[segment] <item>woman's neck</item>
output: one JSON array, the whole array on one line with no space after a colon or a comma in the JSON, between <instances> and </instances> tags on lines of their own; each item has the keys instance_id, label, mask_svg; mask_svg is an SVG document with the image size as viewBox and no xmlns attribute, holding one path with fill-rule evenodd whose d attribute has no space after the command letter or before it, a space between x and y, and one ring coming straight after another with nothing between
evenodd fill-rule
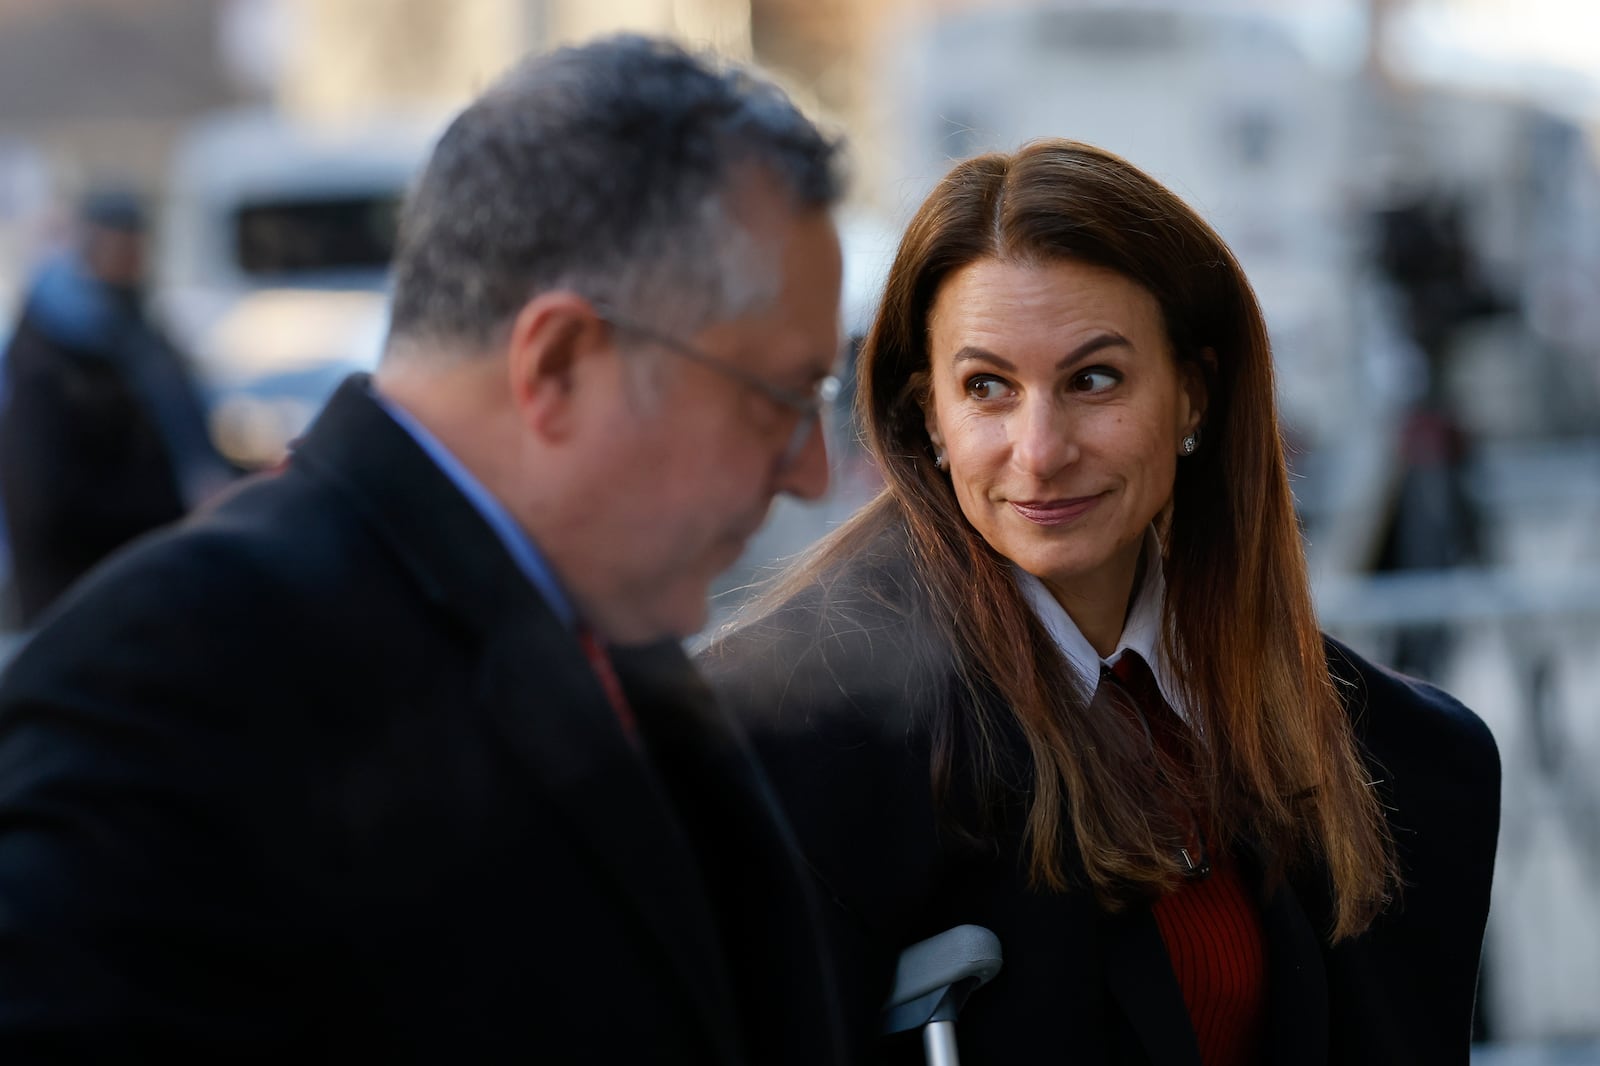
<instances>
[{"instance_id":1,"label":"woman's neck","mask_svg":"<svg viewBox=\"0 0 1600 1066\"><path fill-rule=\"evenodd\" d=\"M1146 561L1142 541L1126 562L1113 561L1087 577L1064 582L1041 579L1053 598L1064 609L1095 652L1104 659L1112 654L1120 642L1133 601L1135 590L1139 588L1145 571Z\"/></svg>"}]
</instances>

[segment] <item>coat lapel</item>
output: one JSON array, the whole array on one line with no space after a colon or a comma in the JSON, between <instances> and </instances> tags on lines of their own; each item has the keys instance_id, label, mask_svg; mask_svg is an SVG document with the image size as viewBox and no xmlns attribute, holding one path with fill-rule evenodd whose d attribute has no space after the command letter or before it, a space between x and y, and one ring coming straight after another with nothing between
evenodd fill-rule
<instances>
[{"instance_id":1,"label":"coat lapel","mask_svg":"<svg viewBox=\"0 0 1600 1066\"><path fill-rule=\"evenodd\" d=\"M1132 906L1105 919L1105 976L1112 998L1117 1002L1137 1035L1152 1066L1201 1066L1200 1054L1184 1002L1153 912L1146 906Z\"/></svg>"},{"instance_id":2,"label":"coat lapel","mask_svg":"<svg viewBox=\"0 0 1600 1066\"><path fill-rule=\"evenodd\" d=\"M512 749L532 771L669 958L683 990L701 1016L726 1062L740 1059L734 1040L736 1012L715 924L693 849L666 788L638 747L627 738L574 637L546 611L500 631L485 655L483 671L491 711ZM640 714L648 694L629 691Z\"/></svg>"},{"instance_id":3,"label":"coat lapel","mask_svg":"<svg viewBox=\"0 0 1600 1066\"><path fill-rule=\"evenodd\" d=\"M1327 1066L1329 1059L1329 987L1321 943L1301 898L1290 885L1284 884L1264 894L1261 914L1267 950L1268 1005L1263 1036L1263 1066ZM1157 924L1149 908L1137 907L1106 919L1106 976L1111 992L1133 1025L1153 1066L1200 1066L1199 1049ZM1254 853L1247 848L1242 856L1251 881L1259 881Z\"/></svg>"},{"instance_id":4,"label":"coat lapel","mask_svg":"<svg viewBox=\"0 0 1600 1066\"><path fill-rule=\"evenodd\" d=\"M1269 994L1263 1046L1265 1066L1327 1066L1330 1034L1328 984L1320 939L1297 893L1286 883L1266 892L1261 913L1267 951Z\"/></svg>"},{"instance_id":5,"label":"coat lapel","mask_svg":"<svg viewBox=\"0 0 1600 1066\"><path fill-rule=\"evenodd\" d=\"M748 1051L754 1061L771 1064L845 1062L843 1031L826 951L817 934L820 919L796 845L751 751L740 733L675 641L616 653L614 659L650 752L657 758L680 810L692 821L710 877L727 959L735 968Z\"/></svg>"}]
</instances>

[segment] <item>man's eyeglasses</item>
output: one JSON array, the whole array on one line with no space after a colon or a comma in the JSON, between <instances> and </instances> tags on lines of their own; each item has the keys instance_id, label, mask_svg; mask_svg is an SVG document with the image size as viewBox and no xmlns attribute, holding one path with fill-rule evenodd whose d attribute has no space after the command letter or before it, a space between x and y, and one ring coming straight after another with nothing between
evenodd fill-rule
<instances>
[{"instance_id":1,"label":"man's eyeglasses","mask_svg":"<svg viewBox=\"0 0 1600 1066\"><path fill-rule=\"evenodd\" d=\"M842 384L836 376L828 375L817 381L807 393L774 384L739 366L705 352L677 338L613 313L607 309L596 307L597 316L616 330L634 335L685 359L703 366L755 391L786 411L799 417L782 454L781 462L784 467L792 464L804 450L820 422L821 413L837 398Z\"/></svg>"}]
</instances>

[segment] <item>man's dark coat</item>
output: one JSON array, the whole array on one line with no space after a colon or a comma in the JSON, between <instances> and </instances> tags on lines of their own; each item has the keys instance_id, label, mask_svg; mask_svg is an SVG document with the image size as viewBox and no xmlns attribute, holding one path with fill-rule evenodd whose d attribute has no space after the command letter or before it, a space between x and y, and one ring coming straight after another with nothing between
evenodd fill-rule
<instances>
[{"instance_id":1,"label":"man's dark coat","mask_svg":"<svg viewBox=\"0 0 1600 1066\"><path fill-rule=\"evenodd\" d=\"M213 512L139 545L81 584L0 683L0 1062L359 1062L830 1063L840 1045L810 894L753 760L675 643L615 657L642 736L630 742L572 632L553 614L476 511L356 379L343 386L280 475L248 484Z\"/></svg>"}]
</instances>

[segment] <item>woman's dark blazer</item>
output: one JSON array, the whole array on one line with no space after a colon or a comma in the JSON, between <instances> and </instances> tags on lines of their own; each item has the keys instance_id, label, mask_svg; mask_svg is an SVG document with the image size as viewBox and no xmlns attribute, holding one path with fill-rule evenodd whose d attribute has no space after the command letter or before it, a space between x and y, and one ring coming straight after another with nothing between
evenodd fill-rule
<instances>
[{"instance_id":1,"label":"woman's dark blazer","mask_svg":"<svg viewBox=\"0 0 1600 1066\"><path fill-rule=\"evenodd\" d=\"M1049 894L1027 888L1020 829L1028 756L1019 736L1006 739L1012 800L983 844L964 841L935 810L929 756L938 731L928 710L942 694L957 711L971 698L957 687L946 656L930 653L919 636L906 553L896 534L772 615L735 631L702 654L701 666L752 735L830 905L829 926L852 1036L863 1049L874 1046L877 1020L899 948L954 925L975 922L997 932L1004 951L1004 970L970 1000L957 1025L963 1053L973 1064L1201 1066L1197 1046L1157 927L1148 906L1108 915L1086 891ZM1331 916L1325 870L1303 870L1261 900L1270 969L1265 1062L1282 1066L1466 1064L1477 969L1488 905L1499 817L1499 760L1494 740L1475 714L1440 690L1373 665L1330 638L1327 655L1389 815L1405 881L1403 894L1364 935L1330 947ZM917 1061L915 1041L897 1037L876 1047L878 1058ZM963 789L955 787L945 809L958 815Z\"/></svg>"}]
</instances>

